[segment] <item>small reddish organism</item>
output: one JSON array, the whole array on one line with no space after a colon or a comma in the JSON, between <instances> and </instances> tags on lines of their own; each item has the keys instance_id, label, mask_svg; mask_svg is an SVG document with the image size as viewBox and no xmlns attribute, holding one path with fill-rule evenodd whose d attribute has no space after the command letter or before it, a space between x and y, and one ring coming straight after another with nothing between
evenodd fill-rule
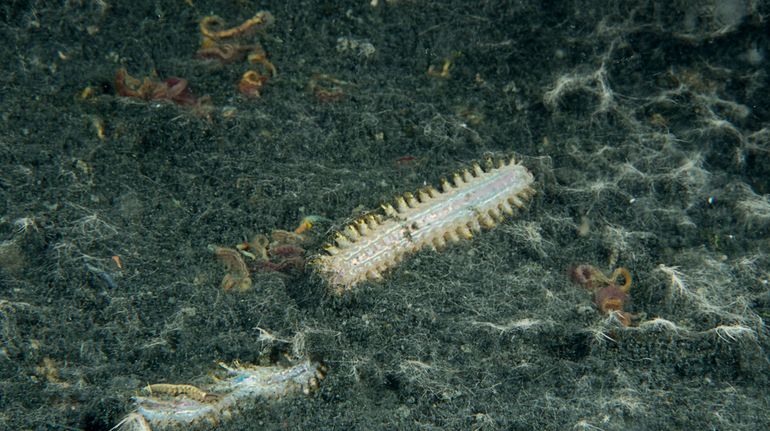
<instances>
[{"instance_id":1,"label":"small reddish organism","mask_svg":"<svg viewBox=\"0 0 770 431\"><path fill-rule=\"evenodd\" d=\"M569 269L569 274L572 281L588 289L591 289L595 280L600 279L606 280L606 276L601 271L590 265L578 265Z\"/></svg>"},{"instance_id":2,"label":"small reddish organism","mask_svg":"<svg viewBox=\"0 0 770 431\"><path fill-rule=\"evenodd\" d=\"M248 98L257 98L261 96L262 88L269 78L274 78L277 74L277 68L267 59L267 55L261 44L257 42L242 42L243 39L272 25L274 21L273 15L266 11L260 11L256 15L237 26L228 29L224 27L224 20L217 16L207 16L202 19L199 26L201 37L201 45L197 53L198 58L218 61L224 64L242 60L245 55L248 62L256 68L243 73L238 85L239 92Z\"/></svg>"},{"instance_id":3,"label":"small reddish organism","mask_svg":"<svg viewBox=\"0 0 770 431\"><path fill-rule=\"evenodd\" d=\"M614 285L610 285L594 291L594 303L602 314L609 315L613 313L623 326L629 326L631 323L631 315L623 310L625 304L629 297L626 291Z\"/></svg>"},{"instance_id":4,"label":"small reddish organism","mask_svg":"<svg viewBox=\"0 0 770 431\"><path fill-rule=\"evenodd\" d=\"M247 98L257 98L261 96L261 89L267 81L268 77L259 73L255 70L249 70L243 74L241 80L239 81L238 88L240 93Z\"/></svg>"},{"instance_id":5,"label":"small reddish organism","mask_svg":"<svg viewBox=\"0 0 770 431\"><path fill-rule=\"evenodd\" d=\"M251 46L251 49L247 56L247 60L250 64L262 66L262 71L259 73L266 76L274 77L273 78L277 76L277 70L275 66L267 59L267 54L261 45L257 43L257 44Z\"/></svg>"},{"instance_id":6,"label":"small reddish organism","mask_svg":"<svg viewBox=\"0 0 770 431\"><path fill-rule=\"evenodd\" d=\"M130 75L125 68L120 68L116 74L114 83L117 94L123 97L127 97L140 99L148 101L160 101L165 100L170 101L178 105L198 108L202 108L210 103L210 99L206 96L197 99L193 94L186 79L176 77L172 77L162 81L154 80L149 77L145 77L141 80L135 78Z\"/></svg>"},{"instance_id":7,"label":"small reddish organism","mask_svg":"<svg viewBox=\"0 0 770 431\"><path fill-rule=\"evenodd\" d=\"M253 45L243 45L227 43L220 44L213 42L204 42L195 54L199 59L219 61L221 63L233 63L242 60L247 53L253 49Z\"/></svg>"},{"instance_id":8,"label":"small reddish organism","mask_svg":"<svg viewBox=\"0 0 770 431\"><path fill-rule=\"evenodd\" d=\"M324 217L316 215L309 215L303 218L296 230L290 231L275 229L271 232L269 237L264 234L256 234L251 241L245 241L238 244L233 248L208 246L217 259L225 265L226 273L222 281L223 290L247 291L251 286L251 273L274 272L284 275L290 275L303 272L307 261L304 245L308 240L308 235L313 226L317 223L330 220Z\"/></svg>"},{"instance_id":9,"label":"small reddish organism","mask_svg":"<svg viewBox=\"0 0 770 431\"><path fill-rule=\"evenodd\" d=\"M395 161L396 164L400 166L407 165L413 163L417 158L413 156L409 155L408 155L397 158Z\"/></svg>"},{"instance_id":10,"label":"small reddish organism","mask_svg":"<svg viewBox=\"0 0 770 431\"><path fill-rule=\"evenodd\" d=\"M272 14L266 11L258 11L255 15L238 26L227 29L224 28L224 19L214 15L204 17L199 24L199 28L201 33L204 38L215 40L244 37L251 35L255 32L263 30L273 24L275 20Z\"/></svg>"},{"instance_id":11,"label":"small reddish organism","mask_svg":"<svg viewBox=\"0 0 770 431\"><path fill-rule=\"evenodd\" d=\"M262 88L270 78L274 78L277 74L277 69L267 58L265 52L259 44L256 44L254 49L248 54L247 58L248 62L254 65L255 69L248 70L243 74L239 84L239 91L248 98L256 98L260 97Z\"/></svg>"},{"instance_id":12,"label":"small reddish organism","mask_svg":"<svg viewBox=\"0 0 770 431\"><path fill-rule=\"evenodd\" d=\"M630 299L629 291L630 291L632 280L630 273L626 268L621 267L614 270L611 276L607 276L596 268L590 265L579 265L570 269L569 273L572 280L587 289L593 292L593 301L599 311L603 314L607 315L614 314L621 324L628 327L631 323L632 315L624 310L624 307ZM623 284L618 286L618 280L623 278Z\"/></svg>"},{"instance_id":13,"label":"small reddish organism","mask_svg":"<svg viewBox=\"0 0 770 431\"><path fill-rule=\"evenodd\" d=\"M251 241L239 244L235 247L242 255L250 258L249 266L252 272L276 272L286 274L303 271L306 263L305 250L302 245L307 239L300 233L276 229L271 232L270 238L263 234L256 235ZM307 223L312 224L311 220L322 219L321 217L313 216L305 219L300 227ZM306 231L308 227L301 230Z\"/></svg>"},{"instance_id":14,"label":"small reddish organism","mask_svg":"<svg viewBox=\"0 0 770 431\"><path fill-rule=\"evenodd\" d=\"M225 267L226 273L220 284L223 290L228 291L234 290L240 292L244 292L249 291L252 287L252 281L250 277L250 272L247 266L238 250L229 248L210 245L208 248L214 255Z\"/></svg>"},{"instance_id":15,"label":"small reddish organism","mask_svg":"<svg viewBox=\"0 0 770 431\"><path fill-rule=\"evenodd\" d=\"M345 88L350 86L350 83L338 79L328 74L314 74L309 81L307 87L308 91L320 102L326 103L333 102L337 102L342 100L346 97Z\"/></svg>"},{"instance_id":16,"label":"small reddish organism","mask_svg":"<svg viewBox=\"0 0 770 431\"><path fill-rule=\"evenodd\" d=\"M193 106L197 104L197 100L190 90L187 79L172 77L159 83L156 87L155 91L152 96L152 99L159 100L170 100L177 104L185 106Z\"/></svg>"},{"instance_id":17,"label":"small reddish organism","mask_svg":"<svg viewBox=\"0 0 770 431\"><path fill-rule=\"evenodd\" d=\"M271 240L268 244L267 249L268 260L257 261L257 270L262 271L269 271L287 273L304 270L306 262L305 251L301 246L305 241L305 237L294 232L275 229L271 234Z\"/></svg>"},{"instance_id":18,"label":"small reddish organism","mask_svg":"<svg viewBox=\"0 0 770 431\"><path fill-rule=\"evenodd\" d=\"M331 220L327 218L321 216L315 215L308 215L302 219L299 225L293 232L297 235L303 235L311 229L317 223L322 221L331 222Z\"/></svg>"}]
</instances>

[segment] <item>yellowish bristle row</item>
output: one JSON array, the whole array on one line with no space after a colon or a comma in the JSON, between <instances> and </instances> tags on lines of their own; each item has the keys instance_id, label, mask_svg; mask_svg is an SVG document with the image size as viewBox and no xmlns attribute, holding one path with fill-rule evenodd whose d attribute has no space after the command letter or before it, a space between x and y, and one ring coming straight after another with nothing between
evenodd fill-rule
<instances>
[{"instance_id":1,"label":"yellowish bristle row","mask_svg":"<svg viewBox=\"0 0 770 431\"><path fill-rule=\"evenodd\" d=\"M488 172L491 170L502 168L511 164L515 164L515 158L513 157L506 161L505 158L498 158L494 159L488 156L484 161L484 167L483 170L479 163L474 162L472 166L475 174L478 175Z\"/></svg>"},{"instance_id":2,"label":"yellowish bristle row","mask_svg":"<svg viewBox=\"0 0 770 431\"><path fill-rule=\"evenodd\" d=\"M472 220L468 222L468 227L474 232L481 232L481 226L478 220L476 219L472 219Z\"/></svg>"},{"instance_id":3,"label":"yellowish bristle row","mask_svg":"<svg viewBox=\"0 0 770 431\"><path fill-rule=\"evenodd\" d=\"M473 235L471 231L468 226L461 226L457 228L457 233L462 237L467 240L468 240L472 239Z\"/></svg>"},{"instance_id":4,"label":"yellowish bristle row","mask_svg":"<svg viewBox=\"0 0 770 431\"><path fill-rule=\"evenodd\" d=\"M484 174L485 173L481 167L477 162L473 162L472 166L473 172L475 175L477 177Z\"/></svg>"},{"instance_id":5,"label":"yellowish bristle row","mask_svg":"<svg viewBox=\"0 0 770 431\"><path fill-rule=\"evenodd\" d=\"M344 231L346 235L349 239L350 241L355 242L359 239L360 239L361 235L353 224L350 224L345 227Z\"/></svg>"},{"instance_id":6,"label":"yellowish bristle row","mask_svg":"<svg viewBox=\"0 0 770 431\"><path fill-rule=\"evenodd\" d=\"M441 237L437 237L432 240L431 246L432 244L433 248L439 251L443 250L446 246L446 241Z\"/></svg>"},{"instance_id":7,"label":"yellowish bristle row","mask_svg":"<svg viewBox=\"0 0 770 431\"><path fill-rule=\"evenodd\" d=\"M495 221L497 222L499 221L503 221L504 219L498 208L494 207L490 208L487 212L490 217Z\"/></svg>"},{"instance_id":8,"label":"yellowish bristle row","mask_svg":"<svg viewBox=\"0 0 770 431\"><path fill-rule=\"evenodd\" d=\"M454 231L451 231L451 230L446 232L443 236L445 240L449 243L456 243L460 241L458 234Z\"/></svg>"},{"instance_id":9,"label":"yellowish bristle row","mask_svg":"<svg viewBox=\"0 0 770 431\"><path fill-rule=\"evenodd\" d=\"M381 222L381 216L370 214L358 219L348 225L341 231L335 232L334 239L335 244L324 244L323 249L331 256L338 254L340 250L349 247L363 236L369 235L371 231L377 228ZM382 205L387 215L393 215L397 214L391 205Z\"/></svg>"},{"instance_id":10,"label":"yellowish bristle row","mask_svg":"<svg viewBox=\"0 0 770 431\"><path fill-rule=\"evenodd\" d=\"M453 189L453 187L446 178L442 178L441 177L440 182L441 191L445 193Z\"/></svg>"},{"instance_id":11,"label":"yellowish bristle row","mask_svg":"<svg viewBox=\"0 0 770 431\"><path fill-rule=\"evenodd\" d=\"M346 236L339 232L336 232L334 239L335 242L338 247L341 248L349 247L352 243L350 239Z\"/></svg>"},{"instance_id":12,"label":"yellowish bristle row","mask_svg":"<svg viewBox=\"0 0 770 431\"><path fill-rule=\"evenodd\" d=\"M413 194L407 191L404 195L404 199L409 207L409 208L413 208L416 207L419 203Z\"/></svg>"},{"instance_id":13,"label":"yellowish bristle row","mask_svg":"<svg viewBox=\"0 0 770 431\"><path fill-rule=\"evenodd\" d=\"M374 229L378 226L380 225L381 219L380 221L380 216L373 214L369 214L365 219L367 225L370 229Z\"/></svg>"},{"instance_id":14,"label":"yellowish bristle row","mask_svg":"<svg viewBox=\"0 0 770 431\"><path fill-rule=\"evenodd\" d=\"M487 214L483 213L478 215L478 220L482 227L487 228L485 229L490 229L496 225L495 221Z\"/></svg>"},{"instance_id":15,"label":"yellowish bristle row","mask_svg":"<svg viewBox=\"0 0 770 431\"><path fill-rule=\"evenodd\" d=\"M453 175L452 181L455 187L456 188L461 187L465 182L462 178L459 173L455 172Z\"/></svg>"},{"instance_id":16,"label":"yellowish bristle row","mask_svg":"<svg viewBox=\"0 0 770 431\"><path fill-rule=\"evenodd\" d=\"M383 277L382 277L381 273L377 270L372 269L368 271L367 270L366 276L369 280L374 281L381 281Z\"/></svg>"},{"instance_id":17,"label":"yellowish bristle row","mask_svg":"<svg viewBox=\"0 0 770 431\"><path fill-rule=\"evenodd\" d=\"M396 200L396 207L398 211L399 212L403 212L408 211L409 207L405 199L406 198L399 196Z\"/></svg>"},{"instance_id":18,"label":"yellowish bristle row","mask_svg":"<svg viewBox=\"0 0 770 431\"><path fill-rule=\"evenodd\" d=\"M536 190L535 189L531 187L526 187L521 193L528 198L529 198L535 195L536 194Z\"/></svg>"},{"instance_id":19,"label":"yellowish bristle row","mask_svg":"<svg viewBox=\"0 0 770 431\"><path fill-rule=\"evenodd\" d=\"M518 208L519 208L523 207L524 203L519 197L518 195L513 195L515 196L512 196L507 199L508 203L512 204Z\"/></svg>"},{"instance_id":20,"label":"yellowish bristle row","mask_svg":"<svg viewBox=\"0 0 770 431\"><path fill-rule=\"evenodd\" d=\"M386 216L391 217L397 217L398 213L396 209L391 204L387 203L387 204L380 205L382 209L386 215Z\"/></svg>"},{"instance_id":21,"label":"yellowish bristle row","mask_svg":"<svg viewBox=\"0 0 770 431\"><path fill-rule=\"evenodd\" d=\"M349 225L359 236L363 236L367 233L368 229L362 219L358 219Z\"/></svg>"},{"instance_id":22,"label":"yellowish bristle row","mask_svg":"<svg viewBox=\"0 0 770 431\"><path fill-rule=\"evenodd\" d=\"M512 216L514 213L513 209L507 201L504 201L498 205L499 210L503 213L508 216Z\"/></svg>"}]
</instances>

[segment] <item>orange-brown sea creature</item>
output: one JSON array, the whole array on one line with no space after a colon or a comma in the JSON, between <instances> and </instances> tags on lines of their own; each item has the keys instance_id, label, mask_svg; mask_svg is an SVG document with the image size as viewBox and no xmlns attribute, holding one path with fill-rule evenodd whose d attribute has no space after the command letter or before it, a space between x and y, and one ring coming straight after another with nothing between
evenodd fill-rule
<instances>
[{"instance_id":1,"label":"orange-brown sea creature","mask_svg":"<svg viewBox=\"0 0 770 431\"><path fill-rule=\"evenodd\" d=\"M267 76L261 74L255 70L249 70L243 74L238 85L239 92L245 97L251 99L260 97L262 88L268 80Z\"/></svg>"},{"instance_id":2,"label":"orange-brown sea creature","mask_svg":"<svg viewBox=\"0 0 770 431\"><path fill-rule=\"evenodd\" d=\"M240 244L236 247L243 254L253 259L253 266L255 271L264 272L274 272L289 273L295 271L302 271L306 263L305 250L302 245L306 238L298 233L278 229L271 232L271 239L262 234L256 235L252 241Z\"/></svg>"},{"instance_id":3,"label":"orange-brown sea creature","mask_svg":"<svg viewBox=\"0 0 770 431\"><path fill-rule=\"evenodd\" d=\"M614 314L623 326L629 326L631 323L632 315L624 310L624 307L630 298L629 292L631 287L632 281L630 273L626 268L620 267L614 270L612 274L608 277L598 269L590 265L579 265L570 269L569 273L572 280L587 289L593 291L593 301L599 311L604 315ZM620 279L624 282L622 285L617 284Z\"/></svg>"},{"instance_id":4,"label":"orange-brown sea creature","mask_svg":"<svg viewBox=\"0 0 770 431\"><path fill-rule=\"evenodd\" d=\"M259 42L242 42L243 39L270 26L274 21L273 15L266 11L260 11L256 15L237 26L228 29L224 27L224 20L217 16L207 16L200 21L201 46L197 52L198 58L218 61L222 63L230 63L242 60L245 56L248 63L253 65L252 69L245 72L238 83L239 92L247 98L257 98L261 96L262 89L266 82L277 75L277 69L268 59L265 50Z\"/></svg>"},{"instance_id":5,"label":"orange-brown sea creature","mask_svg":"<svg viewBox=\"0 0 770 431\"><path fill-rule=\"evenodd\" d=\"M188 81L182 78L172 77L162 81L154 80L146 76L141 80L135 78L130 75L125 68L120 68L116 74L114 83L117 94L124 97L129 97L147 100L168 100L180 105L187 106L197 105L199 102L192 93L189 88Z\"/></svg>"},{"instance_id":6,"label":"orange-brown sea creature","mask_svg":"<svg viewBox=\"0 0 770 431\"><path fill-rule=\"evenodd\" d=\"M307 87L309 92L313 94L316 99L320 102L336 102L342 100L346 97L345 88L350 86L349 83L338 79L328 74L314 74L309 81Z\"/></svg>"},{"instance_id":7,"label":"orange-brown sea creature","mask_svg":"<svg viewBox=\"0 0 770 431\"><path fill-rule=\"evenodd\" d=\"M201 33L204 38L215 40L243 37L264 29L272 25L275 20L272 14L267 11L259 11L251 18L245 21L238 26L227 29L224 28L224 19L214 15L204 17L199 24L199 28Z\"/></svg>"},{"instance_id":8,"label":"orange-brown sea creature","mask_svg":"<svg viewBox=\"0 0 770 431\"><path fill-rule=\"evenodd\" d=\"M221 63L233 63L241 60L245 57L247 53L255 49L262 49L259 44L251 45L243 45L236 43L220 43L206 39L196 53L198 59L219 61Z\"/></svg>"},{"instance_id":9,"label":"orange-brown sea creature","mask_svg":"<svg viewBox=\"0 0 770 431\"><path fill-rule=\"evenodd\" d=\"M215 257L225 266L226 273L221 282L221 287L226 291L237 290L235 291L244 292L252 289L252 281L250 277L250 272L247 266L238 250L224 247L214 246L209 246L209 250L213 252Z\"/></svg>"}]
</instances>

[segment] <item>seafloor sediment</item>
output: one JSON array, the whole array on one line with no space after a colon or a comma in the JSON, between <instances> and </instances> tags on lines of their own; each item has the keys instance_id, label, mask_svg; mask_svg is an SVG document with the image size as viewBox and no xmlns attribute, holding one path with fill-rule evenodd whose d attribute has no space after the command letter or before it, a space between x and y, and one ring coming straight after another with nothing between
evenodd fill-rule
<instances>
[{"instance_id":1,"label":"seafloor sediment","mask_svg":"<svg viewBox=\"0 0 770 431\"><path fill-rule=\"evenodd\" d=\"M561 2L283 1L6 2L0 8L0 222L0 429L108 429L134 409L130 399L149 383L203 385L218 361L269 365L305 359L323 362L329 373L314 393L249 404L216 426L222 430L271 429L655 429L768 429L768 348L770 221L770 106L768 102L769 6L754 0L655 2ZM384 273L382 282L364 282L342 297L330 295L321 277L302 268L335 230L401 193L440 183L440 177L477 161L514 154L534 175L536 194L516 216L466 242L439 252L424 250ZM245 274L214 259L209 246L227 247L243 257ZM270 11L274 21L248 24L260 10ZM622 267L631 278L611 275Z\"/></svg>"}]
</instances>

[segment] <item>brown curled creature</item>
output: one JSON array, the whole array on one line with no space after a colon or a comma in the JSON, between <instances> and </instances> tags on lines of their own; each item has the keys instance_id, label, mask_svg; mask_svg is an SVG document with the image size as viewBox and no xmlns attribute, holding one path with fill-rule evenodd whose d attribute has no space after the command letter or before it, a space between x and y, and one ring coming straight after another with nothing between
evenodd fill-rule
<instances>
[{"instance_id":1,"label":"brown curled creature","mask_svg":"<svg viewBox=\"0 0 770 431\"><path fill-rule=\"evenodd\" d=\"M181 105L193 105L197 102L189 89L188 83L185 79L173 77L163 81L154 81L147 77L142 80L137 79L128 74L125 68L121 68L117 73L115 79L115 87L118 95L125 97L139 98L145 100L169 100Z\"/></svg>"},{"instance_id":2,"label":"brown curled creature","mask_svg":"<svg viewBox=\"0 0 770 431\"><path fill-rule=\"evenodd\" d=\"M347 82L337 79L330 75L324 74L314 74L309 81L307 87L308 91L320 102L326 103L333 102L337 102L342 100L346 97L345 88L351 85Z\"/></svg>"},{"instance_id":3,"label":"brown curled creature","mask_svg":"<svg viewBox=\"0 0 770 431\"><path fill-rule=\"evenodd\" d=\"M630 299L629 293L632 283L632 279L630 273L626 268L620 267L614 270L609 277L596 268L590 265L579 265L570 269L569 273L572 280L587 289L593 291L593 301L599 311L603 314L607 315L614 314L623 326L630 326L632 322L632 315L624 310L625 306ZM623 280L623 284L618 286L618 282L621 277Z\"/></svg>"},{"instance_id":4,"label":"brown curled creature","mask_svg":"<svg viewBox=\"0 0 770 431\"><path fill-rule=\"evenodd\" d=\"M243 59L247 52L251 51L255 47L252 45L245 45L226 43L221 44L204 42L196 53L196 56L201 59L208 60L215 60L224 63L232 63Z\"/></svg>"},{"instance_id":5,"label":"brown curled creature","mask_svg":"<svg viewBox=\"0 0 770 431\"><path fill-rule=\"evenodd\" d=\"M259 11L251 18L245 21L241 24L233 28L218 30L216 29L224 26L224 20L217 16L208 16L203 18L199 25L200 32L204 37L216 40L247 36L257 31L262 30L272 25L275 20L272 14L266 11Z\"/></svg>"},{"instance_id":6,"label":"brown curled creature","mask_svg":"<svg viewBox=\"0 0 770 431\"><path fill-rule=\"evenodd\" d=\"M631 315L623 310L626 302L629 298L629 295L619 287L612 285L594 291L594 303L599 311L603 314L608 315L614 313L615 315L623 326L629 326L631 323Z\"/></svg>"},{"instance_id":7,"label":"brown curled creature","mask_svg":"<svg viewBox=\"0 0 770 431\"><path fill-rule=\"evenodd\" d=\"M224 247L212 246L208 248L213 252L215 256L225 267L226 273L221 282L221 286L225 291L236 290L240 292L249 291L252 287L252 282L249 270L245 263L241 254L238 250Z\"/></svg>"},{"instance_id":8,"label":"brown curled creature","mask_svg":"<svg viewBox=\"0 0 770 431\"><path fill-rule=\"evenodd\" d=\"M239 84L239 92L248 98L256 98L260 96L262 88L270 78L274 78L277 74L277 69L267 58L265 52L259 44L250 46L252 48L247 57L248 62L258 67L254 69L249 70L243 74Z\"/></svg>"},{"instance_id":9,"label":"brown curled creature","mask_svg":"<svg viewBox=\"0 0 770 431\"><path fill-rule=\"evenodd\" d=\"M258 43L247 47L249 48L247 58L248 63L256 65L261 65L263 69L262 75L268 75L273 78L277 76L277 69L267 58L267 54L261 44Z\"/></svg>"},{"instance_id":10,"label":"brown curled creature","mask_svg":"<svg viewBox=\"0 0 770 431\"><path fill-rule=\"evenodd\" d=\"M267 76L261 74L255 70L249 70L243 74L239 82L238 87L240 93L247 98L256 98L260 97L262 88L268 80Z\"/></svg>"},{"instance_id":11,"label":"brown curled creature","mask_svg":"<svg viewBox=\"0 0 770 431\"><path fill-rule=\"evenodd\" d=\"M210 105L210 99L206 96L197 99L193 94L186 79L175 77L168 78L162 81L153 80L149 77L145 77L141 80L135 78L130 75L125 68L120 68L116 74L114 82L116 92L119 96L140 99L148 101L159 101L166 100L182 106L188 106L202 109L206 106Z\"/></svg>"},{"instance_id":12,"label":"brown curled creature","mask_svg":"<svg viewBox=\"0 0 770 431\"><path fill-rule=\"evenodd\" d=\"M245 56L248 62L253 65L253 69L244 73L238 83L238 89L241 94L250 99L259 98L267 81L277 75L277 69L267 58L267 54L260 43L241 43L242 40L256 31L262 30L274 23L273 15L266 11L260 11L256 15L237 26L229 29L224 28L224 20L217 16L207 16L201 20L199 26L202 38L201 46L197 52L197 57L206 60L213 60L223 63L230 63L242 60Z\"/></svg>"},{"instance_id":13,"label":"brown curled creature","mask_svg":"<svg viewBox=\"0 0 770 431\"><path fill-rule=\"evenodd\" d=\"M268 259L256 262L256 267L258 271L269 271L285 273L295 271L302 271L306 265L305 253L305 249L300 246L305 241L305 237L294 232L276 229L271 234L271 240L268 245L267 250Z\"/></svg>"},{"instance_id":14,"label":"brown curled creature","mask_svg":"<svg viewBox=\"0 0 770 431\"><path fill-rule=\"evenodd\" d=\"M235 248L243 255L250 259L249 267L256 272L274 272L287 273L304 270L306 262L306 251L301 245L306 241L306 237L299 233L277 229L272 231L270 240L265 234L256 235L251 241L238 244Z\"/></svg>"}]
</instances>

